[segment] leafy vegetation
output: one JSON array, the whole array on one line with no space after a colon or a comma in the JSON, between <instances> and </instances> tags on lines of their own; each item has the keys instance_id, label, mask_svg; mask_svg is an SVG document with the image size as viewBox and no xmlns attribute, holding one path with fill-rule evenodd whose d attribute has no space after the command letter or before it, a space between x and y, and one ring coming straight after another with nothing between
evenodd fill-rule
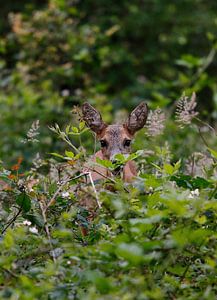
<instances>
[{"instance_id":1,"label":"leafy vegetation","mask_svg":"<svg viewBox=\"0 0 217 300\"><path fill-rule=\"evenodd\" d=\"M203 153L204 164L193 155L192 160L185 163L182 159L173 163L173 157L168 148L168 144L162 147L155 145L151 151L139 150L128 159L136 159L141 171L139 175L132 184L124 183L121 178L116 177L103 179L94 186L85 183L86 173L81 172L84 161L89 159L83 146L77 147L73 144L73 137L79 136L81 141L86 132L83 121L77 127L67 126L63 132L57 124L50 129L72 149L64 154L51 153L56 159L66 162L49 161L38 158L30 169L23 174L20 173L22 158L9 170L1 167L1 196L2 200L1 223L2 238L0 243L1 251L0 267L2 271L0 278L1 289L0 296L5 299L78 299L200 299L215 299L217 294L216 285L216 221L217 207L216 162L217 156L215 150L209 149L211 155ZM89 217L89 211L80 203L84 194L99 204L94 219ZM115 167L111 162L98 159L97 163L111 170L126 162L126 158L119 153Z\"/></svg>"},{"instance_id":2,"label":"leafy vegetation","mask_svg":"<svg viewBox=\"0 0 217 300\"><path fill-rule=\"evenodd\" d=\"M7 21L1 18L0 58L0 110L0 299L133 299L216 299L217 257L217 189L216 90L216 1L157 1L86 1L54 0L50 1L24 1L22 6L16 1L7 1L0 13L9 12ZM112 171L130 159L136 161L139 173L134 182L126 183L118 176L87 184L88 175L82 168L99 146L82 120L79 106L85 99L98 108L107 122L125 119L126 111L139 103L141 99L146 99L150 112L145 128L136 136L132 153L128 158L118 154L115 165L109 161L98 159L97 164ZM82 204L82 197L88 197L98 208L93 217Z\"/></svg>"}]
</instances>

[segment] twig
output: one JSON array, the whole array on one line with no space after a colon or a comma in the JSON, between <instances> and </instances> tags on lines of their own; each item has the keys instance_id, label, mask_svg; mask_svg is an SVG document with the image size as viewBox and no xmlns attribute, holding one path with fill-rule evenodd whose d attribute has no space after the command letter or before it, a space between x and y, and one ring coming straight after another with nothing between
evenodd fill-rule
<instances>
[{"instance_id":1,"label":"twig","mask_svg":"<svg viewBox=\"0 0 217 300\"><path fill-rule=\"evenodd\" d=\"M191 170L191 174L192 178L194 175L194 171L195 161L195 157L193 153L192 158Z\"/></svg>"},{"instance_id":2,"label":"twig","mask_svg":"<svg viewBox=\"0 0 217 300\"><path fill-rule=\"evenodd\" d=\"M92 178L91 172L88 172L87 175L89 176L91 184L93 188L95 195L97 204L100 209L101 209L101 205L99 200L97 192Z\"/></svg>"},{"instance_id":3,"label":"twig","mask_svg":"<svg viewBox=\"0 0 217 300\"><path fill-rule=\"evenodd\" d=\"M64 186L65 185L72 180L74 180L87 175L87 173L82 173L77 176L68 178L64 181L62 183L55 193L54 194L44 209L45 211L46 212L49 207L55 202L55 199L61 191Z\"/></svg>"},{"instance_id":4,"label":"twig","mask_svg":"<svg viewBox=\"0 0 217 300\"><path fill-rule=\"evenodd\" d=\"M110 181L115 184L116 183L118 183L116 181L108 176L107 176L100 172L94 169L89 167L88 169L100 175L106 179ZM125 187L123 187L126 192L129 193L131 192Z\"/></svg>"},{"instance_id":5,"label":"twig","mask_svg":"<svg viewBox=\"0 0 217 300\"><path fill-rule=\"evenodd\" d=\"M201 133L201 129L202 128L198 127L199 134L203 142L208 149L209 147L209 146L204 137L203 136L202 131Z\"/></svg>"},{"instance_id":6,"label":"twig","mask_svg":"<svg viewBox=\"0 0 217 300\"><path fill-rule=\"evenodd\" d=\"M216 49L214 48L212 48L204 61L204 64L199 68L198 68L197 72L193 75L191 81L189 85L193 84L201 75L209 66L213 61L216 54Z\"/></svg>"},{"instance_id":7,"label":"twig","mask_svg":"<svg viewBox=\"0 0 217 300\"><path fill-rule=\"evenodd\" d=\"M157 223L149 237L149 238L151 241L154 236L156 232L160 226L160 225L161 224Z\"/></svg>"},{"instance_id":8,"label":"twig","mask_svg":"<svg viewBox=\"0 0 217 300\"><path fill-rule=\"evenodd\" d=\"M215 129L208 123L204 121L197 117L194 117L195 119L196 120L202 124L207 127L216 135L217 135L217 133Z\"/></svg>"},{"instance_id":9,"label":"twig","mask_svg":"<svg viewBox=\"0 0 217 300\"><path fill-rule=\"evenodd\" d=\"M116 183L116 181L108 176L103 174L103 173L100 172L93 168L89 167L88 168L88 169L100 175L106 179L107 179L113 183Z\"/></svg>"},{"instance_id":10,"label":"twig","mask_svg":"<svg viewBox=\"0 0 217 300\"><path fill-rule=\"evenodd\" d=\"M66 136L62 138L64 139L63 140L71 147L72 147L73 150L77 153L79 153L79 151L71 142L67 136Z\"/></svg>"},{"instance_id":11,"label":"twig","mask_svg":"<svg viewBox=\"0 0 217 300\"><path fill-rule=\"evenodd\" d=\"M16 278L20 277L19 276L12 272L12 271L1 266L0 268L4 271L10 274L12 277Z\"/></svg>"},{"instance_id":12,"label":"twig","mask_svg":"<svg viewBox=\"0 0 217 300\"><path fill-rule=\"evenodd\" d=\"M9 221L5 228L3 229L1 233L4 234L5 231L9 228L12 223L14 223L14 222L20 214L22 212L22 208L20 208L13 218Z\"/></svg>"},{"instance_id":13,"label":"twig","mask_svg":"<svg viewBox=\"0 0 217 300\"><path fill-rule=\"evenodd\" d=\"M47 220L46 215L46 214L45 210L41 201L39 201L39 205L42 213L42 215L44 222L44 226L48 239L51 249L52 257L54 262L56 262L55 254L54 251L51 239L51 237L49 229Z\"/></svg>"},{"instance_id":14,"label":"twig","mask_svg":"<svg viewBox=\"0 0 217 300\"><path fill-rule=\"evenodd\" d=\"M217 184L216 186L209 197L208 200L211 200L213 198L211 197L215 197L214 196L217 192Z\"/></svg>"}]
</instances>

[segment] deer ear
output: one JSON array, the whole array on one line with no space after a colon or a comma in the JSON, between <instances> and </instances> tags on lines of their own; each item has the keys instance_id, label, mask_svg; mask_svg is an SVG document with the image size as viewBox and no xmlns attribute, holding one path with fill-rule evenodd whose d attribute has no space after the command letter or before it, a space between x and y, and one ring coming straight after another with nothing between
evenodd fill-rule
<instances>
[{"instance_id":1,"label":"deer ear","mask_svg":"<svg viewBox=\"0 0 217 300\"><path fill-rule=\"evenodd\" d=\"M141 129L145 124L147 119L148 113L148 107L146 103L142 102L131 112L125 124L126 127L131 134L135 134L135 132Z\"/></svg>"},{"instance_id":2,"label":"deer ear","mask_svg":"<svg viewBox=\"0 0 217 300\"><path fill-rule=\"evenodd\" d=\"M83 118L87 126L98 135L99 134L104 130L107 126L103 121L100 113L93 107L88 103L86 101L82 106L82 110Z\"/></svg>"}]
</instances>

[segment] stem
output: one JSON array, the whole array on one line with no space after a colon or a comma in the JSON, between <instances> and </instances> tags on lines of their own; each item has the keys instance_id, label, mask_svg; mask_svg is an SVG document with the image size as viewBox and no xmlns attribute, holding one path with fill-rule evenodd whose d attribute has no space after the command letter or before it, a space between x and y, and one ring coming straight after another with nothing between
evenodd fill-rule
<instances>
[{"instance_id":1,"label":"stem","mask_svg":"<svg viewBox=\"0 0 217 300\"><path fill-rule=\"evenodd\" d=\"M194 172L195 158L193 153L192 157L192 161L191 170L191 176L193 177L194 176Z\"/></svg>"},{"instance_id":2,"label":"stem","mask_svg":"<svg viewBox=\"0 0 217 300\"><path fill-rule=\"evenodd\" d=\"M92 178L91 172L89 172L87 173L90 179L91 184L93 188L96 198L96 200L97 204L100 209L102 208L100 203L96 189Z\"/></svg>"},{"instance_id":3,"label":"stem","mask_svg":"<svg viewBox=\"0 0 217 300\"><path fill-rule=\"evenodd\" d=\"M3 235L5 231L9 228L11 224L13 224L22 211L22 208L20 208L13 218L12 218L6 226L2 231L2 233Z\"/></svg>"},{"instance_id":4,"label":"stem","mask_svg":"<svg viewBox=\"0 0 217 300\"><path fill-rule=\"evenodd\" d=\"M209 146L202 134L201 129L198 127L199 134L203 142L208 149L209 147Z\"/></svg>"},{"instance_id":5,"label":"stem","mask_svg":"<svg viewBox=\"0 0 217 300\"><path fill-rule=\"evenodd\" d=\"M16 278L20 277L14 273L10 270L5 268L6 267L0 267L2 270L10 274L12 277Z\"/></svg>"},{"instance_id":6,"label":"stem","mask_svg":"<svg viewBox=\"0 0 217 300\"><path fill-rule=\"evenodd\" d=\"M67 136L66 136L64 137L63 138L63 139L69 146L73 148L73 150L77 153L79 153L79 151L71 142Z\"/></svg>"},{"instance_id":7,"label":"stem","mask_svg":"<svg viewBox=\"0 0 217 300\"><path fill-rule=\"evenodd\" d=\"M204 61L204 64L199 68L198 69L196 73L192 76L191 84L195 82L201 75L209 66L213 61L216 53L216 49L214 48L212 48Z\"/></svg>"},{"instance_id":8,"label":"stem","mask_svg":"<svg viewBox=\"0 0 217 300\"><path fill-rule=\"evenodd\" d=\"M197 117L194 118L200 123L204 125L210 129L212 132L213 130L213 132L217 137L217 132L216 131L211 125Z\"/></svg>"},{"instance_id":9,"label":"stem","mask_svg":"<svg viewBox=\"0 0 217 300\"><path fill-rule=\"evenodd\" d=\"M107 176L93 168L89 167L88 168L89 170L94 172L100 175L104 178L107 179L113 183L116 183L116 181L108 176Z\"/></svg>"},{"instance_id":10,"label":"stem","mask_svg":"<svg viewBox=\"0 0 217 300\"><path fill-rule=\"evenodd\" d=\"M184 279L188 271L190 266L191 266L191 260L190 262L186 267L181 277L180 276L180 281L181 283Z\"/></svg>"},{"instance_id":11,"label":"stem","mask_svg":"<svg viewBox=\"0 0 217 300\"><path fill-rule=\"evenodd\" d=\"M56 260L53 247L51 239L51 237L48 225L46 214L46 212L41 201L39 199L39 204L42 214L42 218L43 216L45 230L47 235L51 250L53 261L56 262Z\"/></svg>"},{"instance_id":12,"label":"stem","mask_svg":"<svg viewBox=\"0 0 217 300\"><path fill-rule=\"evenodd\" d=\"M214 195L216 194L217 190L217 184L216 186L211 194L208 199L209 200L211 200Z\"/></svg>"},{"instance_id":13,"label":"stem","mask_svg":"<svg viewBox=\"0 0 217 300\"><path fill-rule=\"evenodd\" d=\"M81 174L72 178L71 177L66 179L60 186L54 194L50 200L47 205L44 209L45 213L49 207L55 202L55 199L61 191L65 184L66 185L69 181L77 179L83 176L85 176L88 174L86 173L81 173Z\"/></svg>"}]
</instances>

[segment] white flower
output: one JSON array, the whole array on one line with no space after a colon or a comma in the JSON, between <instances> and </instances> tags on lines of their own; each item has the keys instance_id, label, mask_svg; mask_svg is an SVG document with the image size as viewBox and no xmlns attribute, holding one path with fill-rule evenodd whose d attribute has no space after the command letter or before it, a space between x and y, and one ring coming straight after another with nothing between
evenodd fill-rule
<instances>
[{"instance_id":1,"label":"white flower","mask_svg":"<svg viewBox=\"0 0 217 300\"><path fill-rule=\"evenodd\" d=\"M149 189L148 193L149 191L149 193L153 193L154 190L152 186L150 186Z\"/></svg>"},{"instance_id":2,"label":"white flower","mask_svg":"<svg viewBox=\"0 0 217 300\"><path fill-rule=\"evenodd\" d=\"M36 234L38 233L38 229L34 226L35 227L30 227L29 230L31 233Z\"/></svg>"},{"instance_id":3,"label":"white flower","mask_svg":"<svg viewBox=\"0 0 217 300\"><path fill-rule=\"evenodd\" d=\"M64 89L61 91L61 95L64 97L66 97L70 95L70 91L68 89Z\"/></svg>"},{"instance_id":4,"label":"white flower","mask_svg":"<svg viewBox=\"0 0 217 300\"><path fill-rule=\"evenodd\" d=\"M31 224L31 222L27 220L24 220L23 223L23 225L30 226Z\"/></svg>"},{"instance_id":5,"label":"white flower","mask_svg":"<svg viewBox=\"0 0 217 300\"><path fill-rule=\"evenodd\" d=\"M69 192L63 192L62 195L63 198L68 198L70 196Z\"/></svg>"},{"instance_id":6,"label":"white flower","mask_svg":"<svg viewBox=\"0 0 217 300\"><path fill-rule=\"evenodd\" d=\"M196 190L191 191L188 197L190 199L192 199L199 196L200 195L199 190L200 189L194 189Z\"/></svg>"}]
</instances>

